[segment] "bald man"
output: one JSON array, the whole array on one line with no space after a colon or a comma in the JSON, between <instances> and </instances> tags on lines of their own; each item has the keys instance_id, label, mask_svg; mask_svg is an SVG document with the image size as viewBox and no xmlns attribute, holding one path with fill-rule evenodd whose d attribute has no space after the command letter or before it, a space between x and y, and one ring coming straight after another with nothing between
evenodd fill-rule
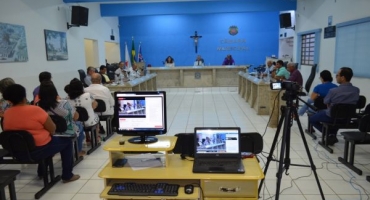
<instances>
[{"instance_id":1,"label":"bald man","mask_svg":"<svg viewBox=\"0 0 370 200\"><path fill-rule=\"evenodd\" d=\"M106 111L101 114L106 115L113 115L114 111L114 100L109 89L101 84L102 77L101 76L99 73L95 73L91 75L91 80L92 84L89 87L85 88L85 92L87 92L91 94L94 99L100 99L104 101L106 105Z\"/></svg>"}]
</instances>

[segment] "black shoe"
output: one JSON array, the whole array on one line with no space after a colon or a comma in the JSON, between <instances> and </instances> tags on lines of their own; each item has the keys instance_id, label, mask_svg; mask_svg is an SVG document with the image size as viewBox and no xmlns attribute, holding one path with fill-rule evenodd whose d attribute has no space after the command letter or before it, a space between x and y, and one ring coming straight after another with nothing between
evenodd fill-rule
<instances>
[{"instance_id":1,"label":"black shoe","mask_svg":"<svg viewBox=\"0 0 370 200\"><path fill-rule=\"evenodd\" d=\"M309 129L305 129L306 134L307 133L310 133ZM312 127L311 133L315 133L315 131Z\"/></svg>"},{"instance_id":2,"label":"black shoe","mask_svg":"<svg viewBox=\"0 0 370 200\"><path fill-rule=\"evenodd\" d=\"M334 145L336 143L338 143L338 139L337 139L336 135L329 135L327 139L327 145L333 146L331 145Z\"/></svg>"},{"instance_id":3,"label":"black shoe","mask_svg":"<svg viewBox=\"0 0 370 200\"><path fill-rule=\"evenodd\" d=\"M104 129L102 128L100 128L99 131L100 134L105 134L106 133Z\"/></svg>"}]
</instances>

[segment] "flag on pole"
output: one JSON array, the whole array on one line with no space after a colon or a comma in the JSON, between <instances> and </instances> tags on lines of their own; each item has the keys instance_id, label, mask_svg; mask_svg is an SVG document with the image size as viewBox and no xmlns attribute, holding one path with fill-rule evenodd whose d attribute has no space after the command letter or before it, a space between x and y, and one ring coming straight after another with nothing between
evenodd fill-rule
<instances>
[{"instance_id":1,"label":"flag on pole","mask_svg":"<svg viewBox=\"0 0 370 200\"><path fill-rule=\"evenodd\" d=\"M138 62L144 62L144 59L142 55L141 48L141 41L139 45L138 56Z\"/></svg>"},{"instance_id":2,"label":"flag on pole","mask_svg":"<svg viewBox=\"0 0 370 200\"><path fill-rule=\"evenodd\" d=\"M127 44L125 41L125 69L130 69L132 67L131 64L130 58L128 50Z\"/></svg>"},{"instance_id":3,"label":"flag on pole","mask_svg":"<svg viewBox=\"0 0 370 200\"><path fill-rule=\"evenodd\" d=\"M135 55L136 55L134 42L134 38L132 36L132 43L131 58L131 63L136 63L136 60Z\"/></svg>"}]
</instances>

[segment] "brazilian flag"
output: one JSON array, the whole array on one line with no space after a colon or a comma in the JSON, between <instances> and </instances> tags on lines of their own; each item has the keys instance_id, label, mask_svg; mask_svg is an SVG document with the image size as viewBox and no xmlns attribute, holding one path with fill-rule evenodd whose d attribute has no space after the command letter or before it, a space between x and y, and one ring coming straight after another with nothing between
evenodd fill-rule
<instances>
[{"instance_id":1,"label":"brazilian flag","mask_svg":"<svg viewBox=\"0 0 370 200\"><path fill-rule=\"evenodd\" d=\"M132 36L132 43L131 58L131 64L137 63L136 62L136 60L135 55L136 55L134 42L134 38Z\"/></svg>"}]
</instances>

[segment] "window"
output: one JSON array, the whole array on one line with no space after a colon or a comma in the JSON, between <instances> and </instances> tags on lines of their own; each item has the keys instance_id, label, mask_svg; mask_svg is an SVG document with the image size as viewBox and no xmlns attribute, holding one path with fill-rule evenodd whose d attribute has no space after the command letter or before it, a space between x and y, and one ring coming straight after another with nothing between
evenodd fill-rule
<instances>
[{"instance_id":1,"label":"window","mask_svg":"<svg viewBox=\"0 0 370 200\"><path fill-rule=\"evenodd\" d=\"M334 72L336 72L342 67L348 67L352 68L354 75L358 77L364 77L369 78L370 74L368 61L370 56L370 37L369 39L370 31L370 17L366 18L350 21L337 24L337 26L335 56Z\"/></svg>"},{"instance_id":2,"label":"window","mask_svg":"<svg viewBox=\"0 0 370 200\"><path fill-rule=\"evenodd\" d=\"M312 33L308 34L302 35L301 42L301 64L304 65L312 65L314 64L315 46L315 33Z\"/></svg>"},{"instance_id":3,"label":"window","mask_svg":"<svg viewBox=\"0 0 370 200\"><path fill-rule=\"evenodd\" d=\"M314 29L316 30L311 30L298 33L297 34L297 61L301 62L300 66L305 65L311 65L318 64L319 62L320 49L320 45L321 29ZM317 71L319 67L318 65L317 69Z\"/></svg>"}]
</instances>

